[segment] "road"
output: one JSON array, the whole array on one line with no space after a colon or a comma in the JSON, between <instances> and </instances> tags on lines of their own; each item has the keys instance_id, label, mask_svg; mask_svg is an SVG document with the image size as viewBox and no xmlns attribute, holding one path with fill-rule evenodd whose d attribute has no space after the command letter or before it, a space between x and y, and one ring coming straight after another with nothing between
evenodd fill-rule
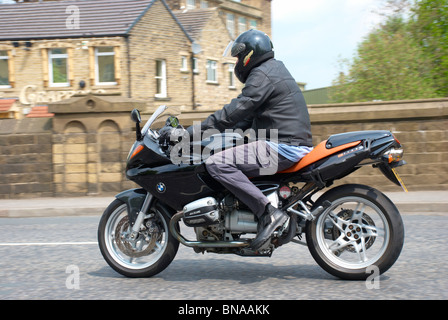
<instances>
[{"instance_id":1,"label":"road","mask_svg":"<svg viewBox=\"0 0 448 320\"><path fill-rule=\"evenodd\" d=\"M44 299L118 299L183 299L238 299L242 300L327 299L369 300L374 299L431 299L448 300L448 283L447 272L448 250L446 244L448 214L403 215L406 231L406 240L401 256L393 267L381 277L374 287L368 288L365 281L342 281L326 273L314 261L305 246L290 243L276 250L271 258L240 257L231 255L197 254L191 249L181 245L174 261L166 270L152 278L142 279L125 278L111 269L102 258L96 242L98 216L31 218L0 218L0 300L17 299L21 300Z\"/></svg>"}]
</instances>

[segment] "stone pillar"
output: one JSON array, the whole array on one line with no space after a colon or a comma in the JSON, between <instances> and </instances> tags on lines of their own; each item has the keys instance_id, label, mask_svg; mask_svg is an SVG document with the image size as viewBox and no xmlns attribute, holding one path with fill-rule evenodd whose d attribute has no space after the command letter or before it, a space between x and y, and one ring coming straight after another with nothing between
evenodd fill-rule
<instances>
[{"instance_id":1,"label":"stone pillar","mask_svg":"<svg viewBox=\"0 0 448 320\"><path fill-rule=\"evenodd\" d=\"M134 125L130 118L130 112L134 107L144 112L146 108L146 103L116 95L112 96L90 94L85 96L75 96L69 99L49 104L49 111L55 114L53 121L53 157L54 185L55 196L97 195L102 194L117 193L122 190L125 179L124 169L125 165L123 155L127 153L133 141L134 137L131 132Z\"/></svg>"}]
</instances>

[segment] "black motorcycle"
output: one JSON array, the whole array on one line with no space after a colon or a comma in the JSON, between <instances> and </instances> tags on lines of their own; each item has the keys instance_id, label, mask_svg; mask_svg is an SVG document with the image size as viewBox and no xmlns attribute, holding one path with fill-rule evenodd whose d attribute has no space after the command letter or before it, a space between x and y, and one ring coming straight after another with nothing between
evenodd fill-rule
<instances>
[{"instance_id":1,"label":"black motorcycle","mask_svg":"<svg viewBox=\"0 0 448 320\"><path fill-rule=\"evenodd\" d=\"M391 200L378 190L368 186L356 184L341 185L324 192L335 180L343 178L361 167L370 165L379 169L392 182L406 189L395 168L406 163L402 160L403 150L400 143L390 131L368 131L352 132L333 135L319 144L293 167L273 175L258 177L251 180L268 198L275 207L280 208L289 215L288 221L274 233L269 241L256 251L249 247L257 232L257 220L254 214L236 197L225 189L209 175L204 164L206 156L243 142L245 138L236 133L225 133L212 135L199 142L181 141L182 134L175 135L176 139L166 139L166 132L184 131L176 117L170 116L160 131L150 128L157 118L166 113L167 107L161 105L142 129L140 113L134 109L130 116L136 123L136 140L127 157L126 177L142 187L121 192L104 212L99 223L98 233L99 247L104 258L113 269L127 277L150 277L164 270L174 259L180 243L191 248L197 253L207 252L245 256L271 256L276 248L289 243L306 245L317 263L329 273L343 279L359 280L368 278L376 268L378 276L388 270L399 257L404 241L404 226L398 210ZM186 239L183 228L193 228L197 239ZM201 152L185 152L175 148L181 143ZM173 155L184 160L179 162L172 161Z\"/></svg>"}]
</instances>

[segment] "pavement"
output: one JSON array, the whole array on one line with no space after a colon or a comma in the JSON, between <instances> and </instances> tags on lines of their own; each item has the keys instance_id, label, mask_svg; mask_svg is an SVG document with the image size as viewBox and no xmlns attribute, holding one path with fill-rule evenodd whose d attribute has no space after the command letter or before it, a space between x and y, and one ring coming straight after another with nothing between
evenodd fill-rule
<instances>
[{"instance_id":1,"label":"pavement","mask_svg":"<svg viewBox=\"0 0 448 320\"><path fill-rule=\"evenodd\" d=\"M41 198L19 199L0 199L0 218L50 217L65 216L100 216L109 204L114 200L113 196L102 197L94 196L66 198L68 197ZM402 191L400 192L384 192L396 205L402 214L448 215L448 191L415 191L406 193Z\"/></svg>"}]
</instances>

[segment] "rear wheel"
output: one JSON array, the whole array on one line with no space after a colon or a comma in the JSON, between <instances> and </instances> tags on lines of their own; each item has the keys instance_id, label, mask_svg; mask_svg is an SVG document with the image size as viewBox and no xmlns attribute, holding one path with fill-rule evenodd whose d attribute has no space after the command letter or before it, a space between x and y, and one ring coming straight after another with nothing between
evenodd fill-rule
<instances>
[{"instance_id":1,"label":"rear wheel","mask_svg":"<svg viewBox=\"0 0 448 320\"><path fill-rule=\"evenodd\" d=\"M356 280L364 280L375 271L380 275L389 269L399 257L404 241L404 226L397 208L386 196L376 189L361 185L344 185L330 190L319 198L314 206L318 206L327 200L331 202L331 206L326 209L317 219L308 223L306 228L307 244L313 257L320 266L328 272L343 279Z\"/></svg>"},{"instance_id":2,"label":"rear wheel","mask_svg":"<svg viewBox=\"0 0 448 320\"><path fill-rule=\"evenodd\" d=\"M168 227L169 221L169 214L161 207L156 204L151 208L147 219L144 220L143 225L137 235L133 236L131 232L131 227L128 218L127 207L125 203L119 200L114 200L104 212L99 224L98 231L98 240L101 253L108 264L116 271L128 277L150 277L164 270L173 260L178 250L179 242L170 235Z\"/></svg>"}]
</instances>

